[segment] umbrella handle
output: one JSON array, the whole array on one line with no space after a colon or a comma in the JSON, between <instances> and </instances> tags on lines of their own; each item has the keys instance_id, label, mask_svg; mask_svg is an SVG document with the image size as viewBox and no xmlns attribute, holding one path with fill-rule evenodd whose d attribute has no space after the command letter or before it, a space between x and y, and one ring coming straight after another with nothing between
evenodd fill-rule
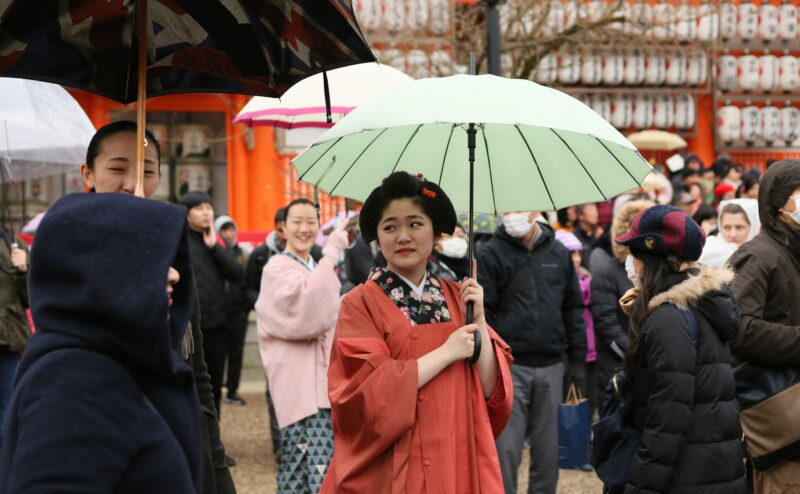
<instances>
[{"instance_id":1,"label":"umbrella handle","mask_svg":"<svg viewBox=\"0 0 800 494\"><path fill-rule=\"evenodd\" d=\"M465 359L467 363L471 364L475 364L480 357L481 349L481 334L478 330L473 334L474 338L474 349L473 354L470 358ZM471 324L474 320L473 313L474 308L472 302L468 302L466 308L466 314L467 324Z\"/></svg>"}]
</instances>

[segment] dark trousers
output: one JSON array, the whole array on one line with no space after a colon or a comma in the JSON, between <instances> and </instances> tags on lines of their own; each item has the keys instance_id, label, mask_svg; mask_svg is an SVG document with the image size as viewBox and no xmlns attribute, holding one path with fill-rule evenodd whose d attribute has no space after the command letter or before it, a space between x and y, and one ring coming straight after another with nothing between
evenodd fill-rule
<instances>
[{"instance_id":1,"label":"dark trousers","mask_svg":"<svg viewBox=\"0 0 800 494\"><path fill-rule=\"evenodd\" d=\"M228 397L235 395L238 390L243 362L243 356L245 340L248 327L248 320L249 310L247 311L237 311L229 315L228 344L227 371L227 382L226 384Z\"/></svg>"},{"instance_id":2,"label":"dark trousers","mask_svg":"<svg viewBox=\"0 0 800 494\"><path fill-rule=\"evenodd\" d=\"M224 374L225 361L228 353L228 343L229 339L227 327L217 328L203 329L203 343L204 353L214 397L214 401L218 417L221 415L221 392Z\"/></svg>"},{"instance_id":3,"label":"dark trousers","mask_svg":"<svg viewBox=\"0 0 800 494\"><path fill-rule=\"evenodd\" d=\"M282 446L280 429L278 425L274 406L268 386L265 394L268 407L269 420L269 424L274 454L277 461L280 462Z\"/></svg>"},{"instance_id":4,"label":"dark trousers","mask_svg":"<svg viewBox=\"0 0 800 494\"><path fill-rule=\"evenodd\" d=\"M518 473L525 439L530 441L530 457L528 494L556 494L558 479L558 407L562 400L565 364L560 362L551 366L534 368L515 364L510 369L514 387L514 400L511 415L505 429L497 439L496 444L506 494L516 494Z\"/></svg>"}]
</instances>

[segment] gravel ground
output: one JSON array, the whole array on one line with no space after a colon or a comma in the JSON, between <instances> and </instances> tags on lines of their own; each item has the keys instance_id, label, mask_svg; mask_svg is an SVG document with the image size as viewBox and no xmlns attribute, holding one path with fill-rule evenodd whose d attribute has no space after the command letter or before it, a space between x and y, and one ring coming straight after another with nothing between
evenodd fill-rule
<instances>
[{"instance_id":1,"label":"gravel ground","mask_svg":"<svg viewBox=\"0 0 800 494\"><path fill-rule=\"evenodd\" d=\"M272 450L264 393L241 393L248 403L244 406L233 406L223 404L221 425L223 438L228 454L237 461L237 466L231 469L239 494L274 494L276 489L277 466ZM568 470L561 470L558 494L600 494L603 488L594 473ZM524 493L527 489L528 456L525 452L520 470L519 483L519 492Z\"/></svg>"}]
</instances>

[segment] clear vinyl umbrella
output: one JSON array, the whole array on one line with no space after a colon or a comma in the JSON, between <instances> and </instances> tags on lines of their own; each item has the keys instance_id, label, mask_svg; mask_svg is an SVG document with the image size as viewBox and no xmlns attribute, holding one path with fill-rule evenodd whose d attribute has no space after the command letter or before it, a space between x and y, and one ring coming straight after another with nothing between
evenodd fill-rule
<instances>
[{"instance_id":1,"label":"clear vinyl umbrella","mask_svg":"<svg viewBox=\"0 0 800 494\"><path fill-rule=\"evenodd\" d=\"M0 78L0 159L3 182L18 181L77 170L85 160L86 149L96 130L85 112L70 94L58 85L35 81L10 78Z\"/></svg>"}]
</instances>

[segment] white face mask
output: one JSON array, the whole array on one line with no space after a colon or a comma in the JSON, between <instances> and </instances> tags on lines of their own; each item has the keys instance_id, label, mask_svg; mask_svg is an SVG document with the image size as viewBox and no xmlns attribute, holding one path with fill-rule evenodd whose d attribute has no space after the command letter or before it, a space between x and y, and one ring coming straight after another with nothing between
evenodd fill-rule
<instances>
[{"instance_id":1,"label":"white face mask","mask_svg":"<svg viewBox=\"0 0 800 494\"><path fill-rule=\"evenodd\" d=\"M637 285L640 276L636 273L636 269L634 263L634 257L629 254L626 259L625 265L625 269L627 274L628 279L635 285Z\"/></svg>"},{"instance_id":2,"label":"white face mask","mask_svg":"<svg viewBox=\"0 0 800 494\"><path fill-rule=\"evenodd\" d=\"M463 258L467 255L468 245L466 239L458 237L451 237L440 241L443 255L452 258Z\"/></svg>"},{"instance_id":3,"label":"white face mask","mask_svg":"<svg viewBox=\"0 0 800 494\"><path fill-rule=\"evenodd\" d=\"M528 220L529 216L529 213L514 213L512 214L507 214L502 216L502 221L506 231L511 237L520 239L526 236L531 230L533 226Z\"/></svg>"},{"instance_id":4,"label":"white face mask","mask_svg":"<svg viewBox=\"0 0 800 494\"><path fill-rule=\"evenodd\" d=\"M789 215L796 224L800 225L800 195L793 195L792 197L795 203L795 211L791 212L783 211L783 213Z\"/></svg>"}]
</instances>

